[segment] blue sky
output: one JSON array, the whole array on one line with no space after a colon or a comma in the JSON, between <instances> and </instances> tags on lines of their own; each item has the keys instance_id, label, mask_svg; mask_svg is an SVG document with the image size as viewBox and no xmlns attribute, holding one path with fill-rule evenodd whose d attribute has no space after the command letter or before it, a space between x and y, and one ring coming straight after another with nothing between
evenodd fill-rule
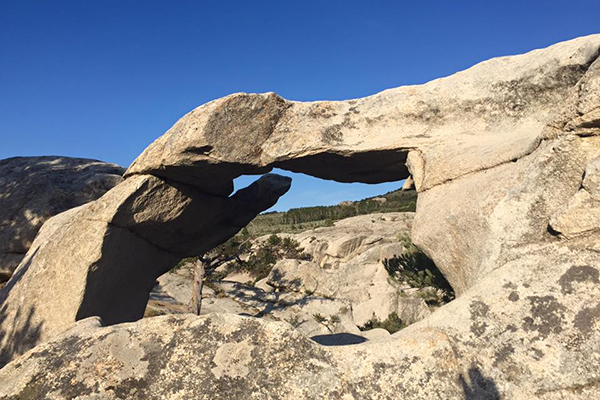
<instances>
[{"instance_id":1,"label":"blue sky","mask_svg":"<svg viewBox=\"0 0 600 400\"><path fill-rule=\"evenodd\" d=\"M459 71L490 57L521 53L560 41L600 31L600 1L426 1L179 1L58 1L0 0L0 158L21 155L64 155L94 158L128 165L142 150L184 114L202 103L235 92L275 92L292 100L346 99L369 95L390 87L424 82ZM334 204L347 199L358 199L397 188L398 184L373 185L337 184L298 176L290 193L281 200L278 209L315 204Z\"/></svg>"}]
</instances>

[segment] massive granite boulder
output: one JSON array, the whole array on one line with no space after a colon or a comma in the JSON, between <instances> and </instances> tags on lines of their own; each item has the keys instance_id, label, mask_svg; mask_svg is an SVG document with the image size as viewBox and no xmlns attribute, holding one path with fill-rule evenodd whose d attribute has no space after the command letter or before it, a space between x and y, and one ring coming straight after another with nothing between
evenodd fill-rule
<instances>
[{"instance_id":1,"label":"massive granite boulder","mask_svg":"<svg viewBox=\"0 0 600 400\"><path fill-rule=\"evenodd\" d=\"M588 137L595 134L599 119L598 110L600 63L598 59L599 35L591 35L521 55L497 58L480 63L465 71L421 85L391 89L366 98L337 102L289 102L274 94L235 94L200 106L182 118L167 132L148 147L131 165L125 175L152 174L169 179L182 180L207 190L223 190L222 182L243 174L264 172L277 167L337 181L374 183L404 179L411 175L421 196L415 229L416 241L446 275L458 293L462 293L493 266L484 259L488 242L499 246L505 233L484 232L489 223L471 213L489 212L475 199L465 197L471 206L463 206L464 201L452 201L468 189L450 185L478 178L476 197L493 202L481 185L487 186L486 172L504 167L505 187L513 182L519 191L520 180L509 177L511 165L563 136ZM439 218L452 219L448 228L458 224L457 234L442 238L448 226ZM577 171L571 171L571 177L565 177L573 187L580 184L575 177ZM561 196L570 195L562 192L552 196L559 204ZM443 192L432 203L426 199ZM502 192L491 187L498 199ZM520 224L528 224L528 218L520 218ZM420 223L435 213L436 218ZM543 182L531 182L536 188ZM466 218L458 217L462 209ZM434 228L443 233L433 235ZM480 217L498 219L492 215Z\"/></svg>"},{"instance_id":2,"label":"massive granite boulder","mask_svg":"<svg viewBox=\"0 0 600 400\"><path fill-rule=\"evenodd\" d=\"M123 180L122 176L125 170L120 166L95 160L65 157L43 156L45 157L16 157L0 160L0 281L7 280L30 247L38 231L44 222L51 217L64 211L97 199Z\"/></svg>"},{"instance_id":3,"label":"massive granite boulder","mask_svg":"<svg viewBox=\"0 0 600 400\"><path fill-rule=\"evenodd\" d=\"M334 102L322 101L305 103L288 101L273 93L259 94L238 93L204 104L183 117L167 132L148 147L128 169L127 175L148 173L209 188L215 182L222 182L243 174L264 172L274 166L337 181L374 183L402 179L408 177L407 160L417 188L421 191L468 174L512 161L532 152L539 144L544 129L566 103L581 78L596 81L589 73L591 63L598 57L598 35L592 35L521 55L491 59L462 72L421 85L395 88L365 98ZM583 111L589 112L593 106L593 94L583 94L589 99ZM590 84L585 84L594 94L597 89Z\"/></svg>"},{"instance_id":4,"label":"massive granite boulder","mask_svg":"<svg viewBox=\"0 0 600 400\"><path fill-rule=\"evenodd\" d=\"M258 391L268 398L452 398L587 399L598 393L600 262L600 228L597 217L600 138L600 35L592 35L521 55L489 60L460 73L419 86L400 87L367 98L340 102L291 103L274 94L235 94L197 108L146 149L127 171L125 181L97 201L60 215L47 229L53 241L40 234L13 277L0 294L0 344L6 361L41 342L54 339L1 370L2 381L16 382L3 389L5 395L32 399L50 392L58 399L78 395L60 388L68 381L87 396L105 390L95 398L187 396L245 398ZM233 177L268 172L273 166L324 178L371 183L402 179L412 174L419 196L412 237L444 273L460 297L423 320L394 335L391 340L326 350L276 325L250 320L245 329L229 329L231 323L210 317L175 317L100 329L87 344L69 336L58 337L76 320L100 314L108 325L139 318L152 279L180 255L199 252L226 239L248 221L231 192ZM157 331L150 343L170 343L149 353L136 350L123 361L117 337L141 337L148 331ZM197 325L208 349L194 336L198 354L183 340L171 340L169 325L180 325L182 334L193 336ZM280 342L263 340L253 345L246 333L275 329L291 352L281 351ZM94 342L106 353L116 348L115 361L85 361ZM190 378L164 396L157 387L173 379ZM137 359L151 371L128 376ZM260 183L245 200L263 198ZM272 202L286 190L266 190ZM105 376L110 388L95 384L98 374ZM287 356L298 359L298 369L288 368ZM55 367L65 359L72 370ZM146 385L156 392L144 393Z\"/></svg>"}]
</instances>

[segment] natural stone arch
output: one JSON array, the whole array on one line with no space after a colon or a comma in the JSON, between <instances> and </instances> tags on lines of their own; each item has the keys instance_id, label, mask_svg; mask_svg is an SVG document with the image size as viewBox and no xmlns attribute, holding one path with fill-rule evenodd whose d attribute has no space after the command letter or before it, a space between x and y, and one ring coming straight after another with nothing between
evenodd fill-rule
<instances>
[{"instance_id":1,"label":"natural stone arch","mask_svg":"<svg viewBox=\"0 0 600 400\"><path fill-rule=\"evenodd\" d=\"M6 329L22 332L26 326L35 326L35 334L24 331L18 354L65 331L75 320L98 314L110 324L141 318L153 280L168 269L183 256L199 254L233 235L261 211L271 206L287 189L290 181L268 174L246 189L231 196L233 179L241 175L265 173L277 167L329 179L372 183L406 178L411 173L420 194L414 232L416 242L433 259L459 294L484 281L489 274L514 260L519 251L514 244L546 245L547 220L581 185L583 173L600 148L594 135L597 120L600 35L582 38L523 55L487 61L458 74L422 85L396 88L367 98L340 102L293 103L273 94L235 94L203 105L182 118L142 153L126 172L126 180L98 200L55 217L46 223L11 281L0 294L0 347L12 349ZM540 213L524 217L515 211L541 203ZM527 196L521 199L514 195L518 185L527 185ZM505 239L507 226L519 228ZM461 208L461 202L447 199L465 199L470 208ZM3 353L3 362L14 356L11 351ZM547 180L558 168L562 172L553 180ZM517 181L507 181L506 176L519 176ZM492 243L491 252L481 250Z\"/></svg>"}]
</instances>

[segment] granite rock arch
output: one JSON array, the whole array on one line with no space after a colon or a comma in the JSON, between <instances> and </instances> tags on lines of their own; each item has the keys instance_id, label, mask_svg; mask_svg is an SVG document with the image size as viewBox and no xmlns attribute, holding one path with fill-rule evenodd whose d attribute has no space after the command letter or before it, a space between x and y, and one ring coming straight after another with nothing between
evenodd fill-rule
<instances>
[{"instance_id":1,"label":"granite rock arch","mask_svg":"<svg viewBox=\"0 0 600 400\"><path fill-rule=\"evenodd\" d=\"M190 112L151 145L128 168L125 181L94 202L63 213L46 222L19 268L25 271L0 294L2 329L21 326L23 314L16 307L31 307L27 323L36 325L36 337L24 335L18 353L6 355L2 362L67 330L76 320L97 314L110 324L140 319L153 281L181 257L202 252L229 238L261 211L269 207L289 188L289 180L268 173L274 166L327 179L373 183L403 179L411 175L420 194L414 232L415 241L438 265L458 293L466 295L454 305L458 321L472 321L476 337L484 336L488 304L472 306L473 288L491 286L490 278L511 267L517 281L521 280L515 260L519 260L533 272L543 253L551 258L557 274L562 259L588 263L597 258L597 227L571 238L564 220L550 234L551 219L583 189L593 203L571 205L594 213L597 199L597 168L592 167L600 155L598 110L600 106L600 35L591 35L522 55L489 60L462 72L418 86L400 87L361 99L337 102L290 102L273 93L231 95L206 104ZM232 180L243 174L267 174L252 185L232 195ZM524 286L522 296L529 296L533 311L540 300ZM532 322L530 332L546 329ZM440 328L448 324L431 318ZM578 250L570 258L563 253ZM493 294L504 290L494 286ZM583 176L591 185L582 185Z\"/></svg>"}]
</instances>

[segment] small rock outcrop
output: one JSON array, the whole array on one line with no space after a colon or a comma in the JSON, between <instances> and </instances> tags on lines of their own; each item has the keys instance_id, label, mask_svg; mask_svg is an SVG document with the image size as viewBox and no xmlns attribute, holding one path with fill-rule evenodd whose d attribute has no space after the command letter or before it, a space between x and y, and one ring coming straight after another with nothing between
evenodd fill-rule
<instances>
[{"instance_id":1,"label":"small rock outcrop","mask_svg":"<svg viewBox=\"0 0 600 400\"><path fill-rule=\"evenodd\" d=\"M324 227L294 235L286 235L298 241L306 254L310 255L311 261L297 260L282 260L276 264L267 279L267 283L274 287L302 292L307 292L326 297L346 300L351 304L354 323L358 326L363 326L374 316L380 320L386 320L390 314L395 313L406 323L413 323L429 314L430 310L423 300L409 287L402 287L399 283L393 284L390 275L384 265L385 261L401 255L407 250L398 238L409 233L412 226L414 213L389 213L387 214L371 214L344 219L335 223L334 227Z\"/></svg>"},{"instance_id":2,"label":"small rock outcrop","mask_svg":"<svg viewBox=\"0 0 600 400\"><path fill-rule=\"evenodd\" d=\"M122 176L125 170L120 166L95 160L78 158L46 156L42 157L16 157L0 160L0 281L7 280L30 247L38 231L45 221L54 215L97 199L123 180Z\"/></svg>"},{"instance_id":3,"label":"small rock outcrop","mask_svg":"<svg viewBox=\"0 0 600 400\"><path fill-rule=\"evenodd\" d=\"M274 94L237 94L210 102L189 113L146 149L127 171L125 181L98 200L49 219L6 287L0 291L0 349L5 362L46 341L0 371L2 396L18 398L82 398L163 397L246 398L257 392L267 398L396 398L587 399L597 397L600 350L600 229L597 216L598 162L600 151L600 35L591 35L520 55L489 60L457 74L421 85L393 89L362 99L337 102L292 103ZM285 192L290 183L271 176L230 197L233 179L239 175L265 173L276 167L329 179L373 183L412 177L419 195L412 235L414 242L433 259L458 294L457 299L387 340L324 348L282 324L234 316L160 317L85 333L62 335L78 320L99 314L107 325L139 319L155 279L184 254L198 254L227 239ZM339 245L337 255L350 254L353 243Z\"/></svg>"}]
</instances>

